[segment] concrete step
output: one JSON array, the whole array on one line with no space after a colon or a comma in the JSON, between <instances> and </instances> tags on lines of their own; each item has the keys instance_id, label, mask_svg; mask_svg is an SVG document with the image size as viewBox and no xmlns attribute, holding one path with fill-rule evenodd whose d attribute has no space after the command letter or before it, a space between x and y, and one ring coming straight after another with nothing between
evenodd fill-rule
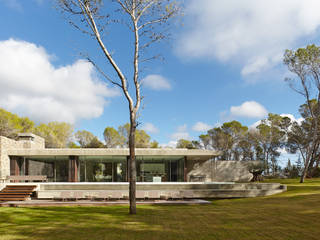
<instances>
[{"instance_id":1,"label":"concrete step","mask_svg":"<svg viewBox=\"0 0 320 240\"><path fill-rule=\"evenodd\" d=\"M209 189L229 189L240 190L253 189L270 190L279 188L281 184L275 183L276 184L270 183L272 184L266 183L229 183L225 184L209 183L186 183L188 184L178 183L179 184L172 183L168 184L164 183L159 184L151 183L152 184L144 183L137 183L137 190L152 190L156 189L159 190L178 190ZM66 184L62 184L57 183L57 184L40 184L40 190L128 190L128 184L124 183L118 184L115 183L111 184L105 183L107 184L92 184L88 183Z\"/></svg>"},{"instance_id":2,"label":"concrete step","mask_svg":"<svg viewBox=\"0 0 320 240\"><path fill-rule=\"evenodd\" d=\"M164 189L158 190L154 188L151 190L143 190L137 189L136 196L137 198L142 199L148 198L149 199L158 199L165 198L163 199L174 198L178 199L187 198L233 198L248 197L265 196L286 191L285 185L277 185L279 186L267 189L209 189L211 188L203 189ZM94 198L109 199L127 199L129 194L127 190L113 190L107 189L109 190L43 190L37 191L37 197L40 199L51 199L55 198L60 199L66 199L70 198L77 199L90 199Z\"/></svg>"}]
</instances>

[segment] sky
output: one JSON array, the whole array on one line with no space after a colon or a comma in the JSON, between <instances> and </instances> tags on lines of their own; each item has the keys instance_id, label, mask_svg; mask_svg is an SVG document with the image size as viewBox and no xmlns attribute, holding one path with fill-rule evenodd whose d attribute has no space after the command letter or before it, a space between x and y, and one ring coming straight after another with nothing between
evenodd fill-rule
<instances>
[{"instance_id":1,"label":"sky","mask_svg":"<svg viewBox=\"0 0 320 240\"><path fill-rule=\"evenodd\" d=\"M288 114L294 119L300 118L297 107L303 103L304 99L291 89L284 80L287 76L292 77L282 62L285 49L295 49L312 43L319 44L320 13L320 0L183 0L184 14L171 27L171 40L156 46L152 51L161 53L164 58L163 62L158 60L148 64L141 74L143 85L143 103L139 118L140 127L163 146L174 146L178 139L196 139L208 130L227 121L236 120L247 126L253 125L269 113ZM101 65L105 62L96 42L70 25L65 17L55 7L52 0L0 0L0 107L17 114L28 117L37 122L64 121L74 124L75 130L89 130L103 140L103 132L106 126L117 127L128 122L129 116L127 103L119 89L107 83L83 57L87 54ZM105 39L115 59L126 74L131 74L131 60L128 56L132 42L124 29L112 26ZM107 66L105 71L111 71Z\"/></svg>"}]
</instances>

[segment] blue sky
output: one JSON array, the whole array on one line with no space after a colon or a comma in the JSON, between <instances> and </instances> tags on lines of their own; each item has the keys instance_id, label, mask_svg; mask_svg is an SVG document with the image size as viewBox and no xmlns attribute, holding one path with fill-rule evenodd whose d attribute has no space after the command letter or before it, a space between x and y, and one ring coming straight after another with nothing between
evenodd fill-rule
<instances>
[{"instance_id":1,"label":"blue sky","mask_svg":"<svg viewBox=\"0 0 320 240\"><path fill-rule=\"evenodd\" d=\"M172 25L173 39L168 43L156 46L154 51L163 53L165 61L154 61L141 76L145 79L143 94L145 98L140 119L141 125L155 140L164 145L173 144L180 138L195 139L209 128L230 120L237 120L248 126L265 117L268 112L282 114L290 114L299 119L298 106L303 103L303 98L289 88L283 79L289 75L282 63L282 58L285 48L293 49L311 43L318 43L319 37L320 16L318 12L320 5L319 0L270 0L266 1L246 0L185 0L185 13L179 23ZM53 1L39 0L0 0L0 106L12 112L29 117L38 122L45 122L57 120L73 123L76 130L87 129L101 138L105 126L117 126L128 122L128 106L120 92L110 85L105 85L90 64L82 60L80 53L88 53L102 63L101 54L95 42L72 27L54 7ZM116 59L125 72L130 72L130 63L128 63L128 43L125 33L117 28L113 28L107 41Z\"/></svg>"}]
</instances>

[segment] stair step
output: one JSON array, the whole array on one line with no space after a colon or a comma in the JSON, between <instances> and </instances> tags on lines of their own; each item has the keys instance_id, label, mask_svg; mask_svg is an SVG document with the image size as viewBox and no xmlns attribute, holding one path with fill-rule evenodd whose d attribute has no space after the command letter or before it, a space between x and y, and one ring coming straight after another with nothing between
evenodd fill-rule
<instances>
[{"instance_id":1,"label":"stair step","mask_svg":"<svg viewBox=\"0 0 320 240\"><path fill-rule=\"evenodd\" d=\"M0 192L28 192L32 193L34 191L32 190L14 190L8 189L4 189Z\"/></svg>"},{"instance_id":2,"label":"stair step","mask_svg":"<svg viewBox=\"0 0 320 240\"><path fill-rule=\"evenodd\" d=\"M29 196L21 196L17 195L19 196L1 196L0 199L5 199L14 198L18 198L25 199L31 197Z\"/></svg>"},{"instance_id":3,"label":"stair step","mask_svg":"<svg viewBox=\"0 0 320 240\"><path fill-rule=\"evenodd\" d=\"M23 193L11 192L0 192L0 197L3 195L30 195L33 193L29 193L21 192Z\"/></svg>"},{"instance_id":4,"label":"stair step","mask_svg":"<svg viewBox=\"0 0 320 240\"><path fill-rule=\"evenodd\" d=\"M28 199L32 194L37 186L31 185L24 186L22 185L8 185L10 186L6 186L1 192L0 190L0 201L24 201Z\"/></svg>"},{"instance_id":5,"label":"stair step","mask_svg":"<svg viewBox=\"0 0 320 240\"><path fill-rule=\"evenodd\" d=\"M25 198L0 198L0 201L24 201L27 199Z\"/></svg>"}]
</instances>

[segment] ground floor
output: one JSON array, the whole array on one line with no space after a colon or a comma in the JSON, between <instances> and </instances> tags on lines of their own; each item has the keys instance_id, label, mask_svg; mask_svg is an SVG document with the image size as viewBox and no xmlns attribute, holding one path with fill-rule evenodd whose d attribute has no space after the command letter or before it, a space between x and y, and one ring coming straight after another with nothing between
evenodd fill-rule
<instances>
[{"instance_id":1,"label":"ground floor","mask_svg":"<svg viewBox=\"0 0 320 240\"><path fill-rule=\"evenodd\" d=\"M34 176L41 175L46 176L49 182L126 182L128 179L128 156L10 156L10 175L13 176ZM137 178L137 182L180 182L187 181L186 164L186 158L183 156L136 156Z\"/></svg>"}]
</instances>

